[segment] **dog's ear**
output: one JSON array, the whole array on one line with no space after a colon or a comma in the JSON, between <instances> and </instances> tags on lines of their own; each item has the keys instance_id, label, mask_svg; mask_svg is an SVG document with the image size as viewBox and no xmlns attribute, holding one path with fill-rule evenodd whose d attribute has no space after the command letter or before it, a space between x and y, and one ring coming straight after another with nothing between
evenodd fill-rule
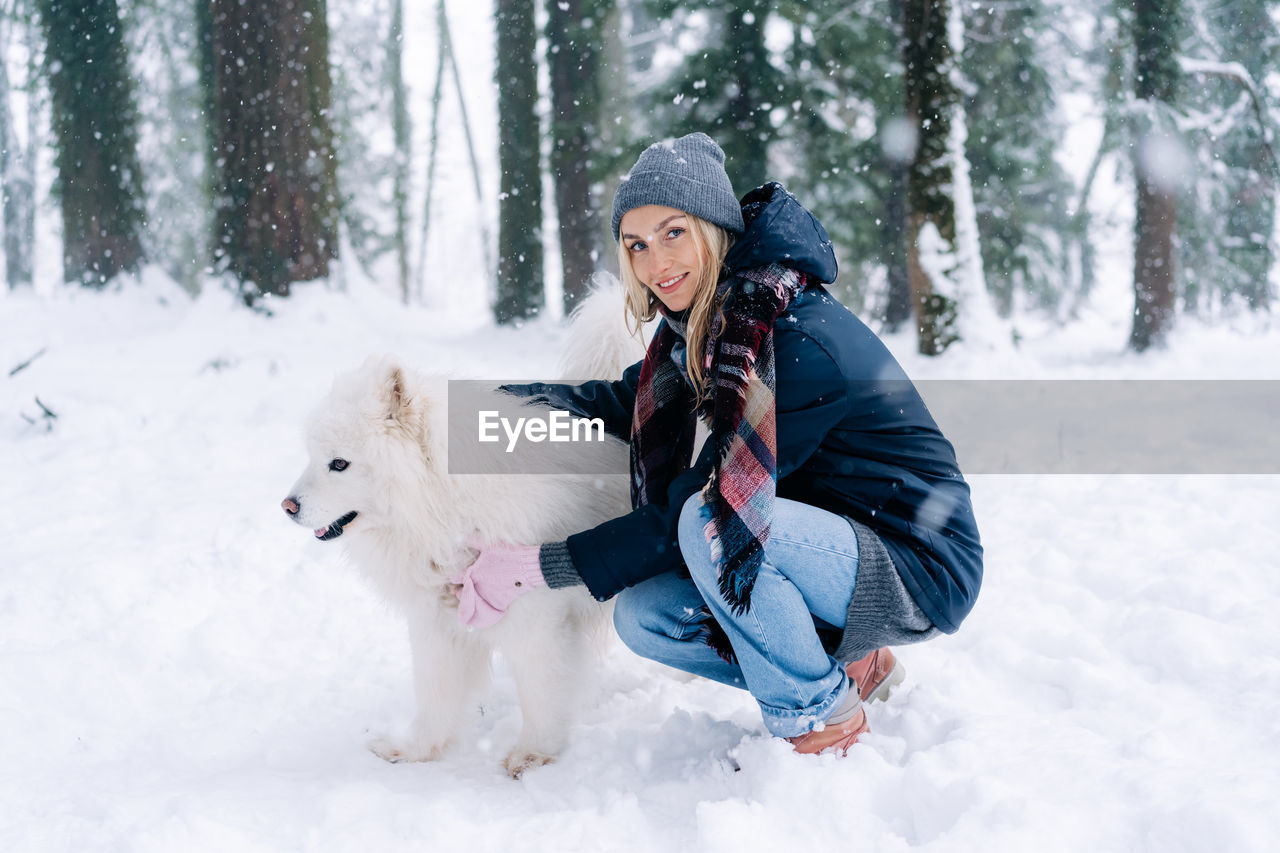
<instances>
[{"instance_id":1,"label":"dog's ear","mask_svg":"<svg viewBox=\"0 0 1280 853\"><path fill-rule=\"evenodd\" d=\"M426 423L433 407L430 386L425 385L422 378L402 368L398 361L388 360L381 364L381 379L379 383L379 404L385 428L420 444L425 458L433 457L433 450L426 442Z\"/></svg>"},{"instance_id":2,"label":"dog's ear","mask_svg":"<svg viewBox=\"0 0 1280 853\"><path fill-rule=\"evenodd\" d=\"M405 374L400 365L391 363L388 367L383 381L382 394L385 415L388 420L404 425L409 425L412 421L412 401L408 392Z\"/></svg>"}]
</instances>

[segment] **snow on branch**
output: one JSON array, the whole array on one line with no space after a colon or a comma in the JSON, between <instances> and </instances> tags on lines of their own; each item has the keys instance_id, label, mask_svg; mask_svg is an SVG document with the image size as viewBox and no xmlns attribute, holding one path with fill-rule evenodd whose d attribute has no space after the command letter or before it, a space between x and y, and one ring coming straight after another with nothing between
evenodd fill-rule
<instances>
[{"instance_id":1,"label":"snow on branch","mask_svg":"<svg viewBox=\"0 0 1280 853\"><path fill-rule=\"evenodd\" d=\"M1190 57L1179 57L1178 61L1183 72L1189 74L1199 74L1228 77L1238 80L1256 99L1257 93L1255 84L1251 76L1241 63L1235 62L1223 62L1197 59Z\"/></svg>"},{"instance_id":2,"label":"snow on branch","mask_svg":"<svg viewBox=\"0 0 1280 853\"><path fill-rule=\"evenodd\" d=\"M1266 114L1266 107L1255 82L1245 67L1240 63L1205 60L1188 57L1178 57L1179 65L1184 73L1223 77L1234 80L1247 92L1252 103L1254 114L1262 132L1262 143L1269 156L1273 172L1270 183L1274 185L1276 176L1280 176L1280 163L1272 146L1273 132Z\"/></svg>"}]
</instances>

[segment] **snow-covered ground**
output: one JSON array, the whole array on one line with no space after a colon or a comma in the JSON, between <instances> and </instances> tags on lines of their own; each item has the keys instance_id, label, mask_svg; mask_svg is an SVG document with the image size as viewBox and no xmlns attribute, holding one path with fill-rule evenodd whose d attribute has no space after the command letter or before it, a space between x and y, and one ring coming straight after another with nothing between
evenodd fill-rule
<instances>
[{"instance_id":1,"label":"snow-covered ground","mask_svg":"<svg viewBox=\"0 0 1280 853\"><path fill-rule=\"evenodd\" d=\"M369 735L407 723L412 707L405 630L340 559L340 545L317 542L286 520L278 505L304 462L299 425L335 373L387 350L420 367L459 375L509 378L551 376L564 331L547 321L510 331L401 308L359 281L345 295L311 284L263 318L213 286L195 303L157 275L112 294L68 290L0 299L0 367L5 373L40 350L45 353L0 384L0 843L3 851L655 850L1268 851L1280 833L1275 801L1280 792L1280 477L971 477L988 561L979 606L957 635L900 651L909 679L889 703L870 707L871 732L845 759L800 757L766 735L748 696L707 682L678 680L616 646L602 663L602 683L562 760L512 782L498 765L518 725L512 681L499 665L495 694L468 725L467 740L435 764L388 765L364 748ZM915 359L906 338L889 341L917 378L1274 377L1280 372L1280 333L1262 328L1203 327L1184 319L1169 351L1140 358L1123 353L1124 317L1096 318L1050 335L1024 325L1021 349L963 347L937 361ZM35 398L58 415L49 430Z\"/></svg>"}]
</instances>

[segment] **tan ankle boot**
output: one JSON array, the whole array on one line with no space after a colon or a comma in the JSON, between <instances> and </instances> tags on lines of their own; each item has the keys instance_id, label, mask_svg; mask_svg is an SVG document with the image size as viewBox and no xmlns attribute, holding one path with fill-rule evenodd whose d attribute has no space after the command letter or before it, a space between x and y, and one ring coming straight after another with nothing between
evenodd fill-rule
<instances>
[{"instance_id":1,"label":"tan ankle boot","mask_svg":"<svg viewBox=\"0 0 1280 853\"><path fill-rule=\"evenodd\" d=\"M848 663L845 667L846 672L858 688L859 695L862 701L876 700L883 701L887 699L893 687L901 683L905 678L905 670L888 648L884 647L874 651L860 660Z\"/></svg>"},{"instance_id":2,"label":"tan ankle boot","mask_svg":"<svg viewBox=\"0 0 1280 853\"><path fill-rule=\"evenodd\" d=\"M861 734L866 733L869 729L864 710L860 707L855 715L844 723L827 726L820 731L815 730L799 736L785 739L791 743L798 754L816 754L831 752L841 756L846 755L847 751L858 739Z\"/></svg>"}]
</instances>

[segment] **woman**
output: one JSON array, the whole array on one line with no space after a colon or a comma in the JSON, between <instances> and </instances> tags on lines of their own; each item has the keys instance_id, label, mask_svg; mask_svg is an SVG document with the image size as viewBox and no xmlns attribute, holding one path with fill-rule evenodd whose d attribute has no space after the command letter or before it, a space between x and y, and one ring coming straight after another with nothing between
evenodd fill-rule
<instances>
[{"instance_id":1,"label":"woman","mask_svg":"<svg viewBox=\"0 0 1280 853\"><path fill-rule=\"evenodd\" d=\"M638 654L752 692L771 734L789 739L800 753L845 752L868 727L861 701L884 698L903 673L887 646L954 632L973 605L982 577L982 553L968 493L953 452L903 371L877 337L821 287L835 279L836 262L825 229L779 183L764 185L737 202L723 165L724 153L708 136L698 133L648 147L615 194L612 219L629 313L636 322L664 315L645 358L618 381L568 385L533 384L510 389L587 417L603 419L609 432L630 440L633 512L554 544L485 547L459 580L459 619L469 625L493 624L517 596L534 586L586 585L599 601L616 596L615 623L622 640ZM711 435L692 465L695 415L708 425Z\"/></svg>"}]
</instances>

